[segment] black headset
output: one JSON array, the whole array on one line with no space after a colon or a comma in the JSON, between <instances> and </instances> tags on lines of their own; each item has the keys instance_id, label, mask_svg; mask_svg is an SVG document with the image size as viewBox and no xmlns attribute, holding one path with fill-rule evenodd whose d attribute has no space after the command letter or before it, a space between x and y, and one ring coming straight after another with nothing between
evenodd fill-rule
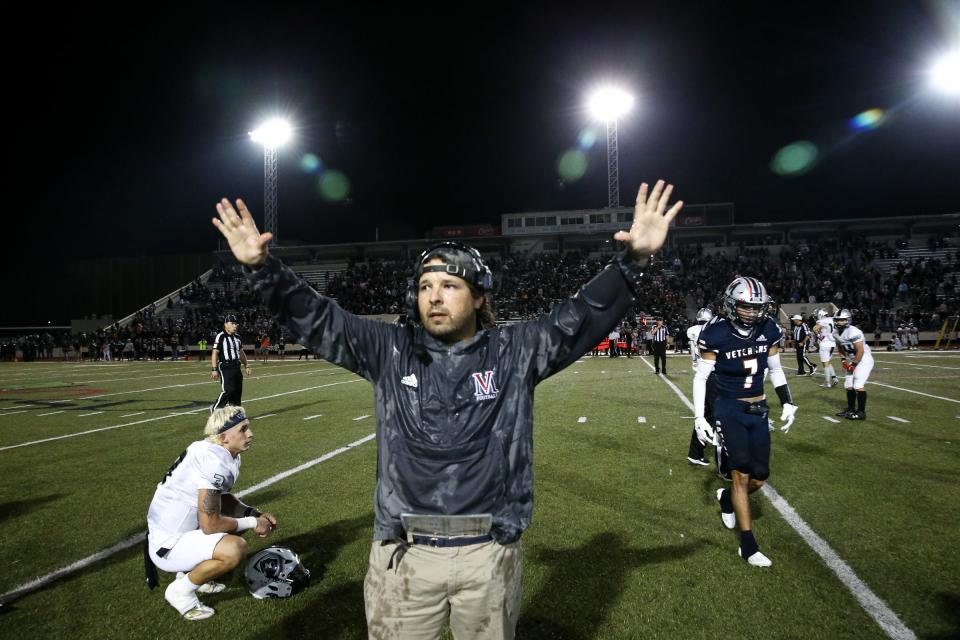
<instances>
[{"instance_id":1,"label":"black headset","mask_svg":"<svg viewBox=\"0 0 960 640\"><path fill-rule=\"evenodd\" d=\"M405 308L408 322L419 322L418 296L419 278L424 272L443 272L458 276L470 284L486 292L492 289L493 282L492 273L488 266L483 262L481 255L476 249L464 243L453 241L444 241L431 246L421 253L416 263L413 275L409 280L405 296ZM433 265L425 268L424 264L430 255L443 250L457 253L467 258L468 265L458 263L454 264Z\"/></svg>"}]
</instances>

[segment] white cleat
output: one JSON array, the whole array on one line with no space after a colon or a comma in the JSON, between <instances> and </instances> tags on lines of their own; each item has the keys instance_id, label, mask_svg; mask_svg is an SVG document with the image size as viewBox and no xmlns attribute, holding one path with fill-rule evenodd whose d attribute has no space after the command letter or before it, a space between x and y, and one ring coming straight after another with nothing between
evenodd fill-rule
<instances>
[{"instance_id":1,"label":"white cleat","mask_svg":"<svg viewBox=\"0 0 960 640\"><path fill-rule=\"evenodd\" d=\"M762 553L760 551L756 551L746 559L751 566L762 567L769 567L772 565L772 561ZM738 547L738 556L742 558L742 552Z\"/></svg>"},{"instance_id":2,"label":"white cleat","mask_svg":"<svg viewBox=\"0 0 960 640\"><path fill-rule=\"evenodd\" d=\"M200 594L213 594L220 593L226 590L226 586L222 583L211 581L197 587L199 588L195 591ZM186 574L182 572L177 572L177 580L181 579Z\"/></svg>"},{"instance_id":3,"label":"white cleat","mask_svg":"<svg viewBox=\"0 0 960 640\"><path fill-rule=\"evenodd\" d=\"M184 590L179 583L181 581L177 580L170 583L166 589L164 596L168 603L175 608L182 617L187 620L194 621L206 619L214 615L214 609L202 604L197 597L196 592Z\"/></svg>"},{"instance_id":4,"label":"white cleat","mask_svg":"<svg viewBox=\"0 0 960 640\"><path fill-rule=\"evenodd\" d=\"M736 516L734 512L727 513L722 511L722 505L721 508L721 518L724 525L727 529L734 529L736 522ZM716 498L719 502L722 494L725 489L721 488L716 491Z\"/></svg>"}]
</instances>

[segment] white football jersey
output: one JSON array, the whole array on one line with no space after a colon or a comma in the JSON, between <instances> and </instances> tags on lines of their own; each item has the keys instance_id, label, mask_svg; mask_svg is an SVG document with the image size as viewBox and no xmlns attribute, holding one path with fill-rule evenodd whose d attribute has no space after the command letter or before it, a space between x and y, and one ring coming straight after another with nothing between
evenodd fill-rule
<instances>
[{"instance_id":1,"label":"white football jersey","mask_svg":"<svg viewBox=\"0 0 960 640\"><path fill-rule=\"evenodd\" d=\"M148 524L151 548L172 548L183 534L199 528L198 511L198 493L200 489L212 489L225 493L231 491L239 475L241 461L239 455L235 458L223 447L206 440L192 442L171 467L164 478L158 485L148 511Z\"/></svg>"},{"instance_id":2,"label":"white football jersey","mask_svg":"<svg viewBox=\"0 0 960 640\"><path fill-rule=\"evenodd\" d=\"M834 325L832 318L826 317L818 320L815 328L821 343L826 343L832 346L835 344L836 340Z\"/></svg>"},{"instance_id":3,"label":"white football jersey","mask_svg":"<svg viewBox=\"0 0 960 640\"><path fill-rule=\"evenodd\" d=\"M696 324L691 326L685 331L691 348L691 356L694 368L696 366L701 357L698 346L699 336L702 330L705 325Z\"/></svg>"},{"instance_id":4,"label":"white football jersey","mask_svg":"<svg viewBox=\"0 0 960 640\"><path fill-rule=\"evenodd\" d=\"M861 330L851 325L846 327L839 337L839 340L844 350L851 358L856 351L855 344L858 341L862 343L864 352L863 359L869 358L872 359L872 352Z\"/></svg>"}]
</instances>

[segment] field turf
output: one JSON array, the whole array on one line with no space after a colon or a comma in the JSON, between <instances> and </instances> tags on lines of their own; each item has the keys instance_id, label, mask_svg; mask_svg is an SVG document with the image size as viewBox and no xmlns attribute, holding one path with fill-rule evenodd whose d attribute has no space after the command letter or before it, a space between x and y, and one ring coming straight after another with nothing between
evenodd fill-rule
<instances>
[{"instance_id":1,"label":"field turf","mask_svg":"<svg viewBox=\"0 0 960 640\"><path fill-rule=\"evenodd\" d=\"M773 568L756 570L737 558L737 538L721 526L714 493L723 483L710 468L690 466L685 458L693 421L688 404L692 379L688 355L669 357L669 379L656 377L647 358L585 358L537 387L535 417L535 508L533 526L524 534L525 574L518 638L813 638L960 637L960 455L960 357L955 353L882 353L868 385L868 421L852 422L833 416L846 405L842 386L823 390L821 377L788 377L800 412L790 434L774 432L770 484L786 504L774 505L772 492L753 495L754 531ZM161 594L170 576L161 573L161 588L151 592L144 586L141 546L130 542L145 529L146 510L156 484L187 443L201 438L208 407L219 391L206 362L114 363L3 363L0 370L0 638L366 638L361 589L372 535L375 445L372 389L367 382L326 362L289 360L258 363L244 382L244 406L253 418L254 446L244 457L238 491L256 487L244 500L277 515L281 526L267 541L248 536L251 551L276 543L296 550L316 578L309 589L288 600L254 601L235 572L225 593L201 598L218 611L212 619L194 623L180 620ZM50 579L49 574L126 541L130 544ZM281 479L275 476L351 444L355 446ZM809 527L802 536L781 513L786 507ZM827 546L844 567L815 552Z\"/></svg>"}]
</instances>

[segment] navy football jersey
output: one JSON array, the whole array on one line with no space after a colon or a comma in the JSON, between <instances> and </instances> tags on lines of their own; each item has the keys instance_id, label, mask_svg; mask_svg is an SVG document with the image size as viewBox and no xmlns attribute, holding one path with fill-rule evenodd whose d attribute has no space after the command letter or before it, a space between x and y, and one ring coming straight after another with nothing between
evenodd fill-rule
<instances>
[{"instance_id":1,"label":"navy football jersey","mask_svg":"<svg viewBox=\"0 0 960 640\"><path fill-rule=\"evenodd\" d=\"M770 348L778 345L783 333L781 328L772 318L766 318L745 337L741 336L725 318L716 317L704 327L700 334L698 344L701 352L710 351L716 354L716 377L717 391L720 396L728 398L743 398L759 396L764 393L764 377L767 367L767 356Z\"/></svg>"}]
</instances>

